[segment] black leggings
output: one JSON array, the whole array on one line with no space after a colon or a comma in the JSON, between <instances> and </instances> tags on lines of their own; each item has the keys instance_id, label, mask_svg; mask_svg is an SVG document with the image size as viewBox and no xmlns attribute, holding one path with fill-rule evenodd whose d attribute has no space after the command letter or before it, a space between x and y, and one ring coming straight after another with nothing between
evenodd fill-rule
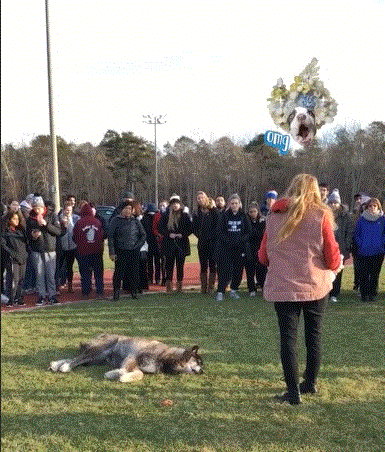
<instances>
[{"instance_id":1,"label":"black leggings","mask_svg":"<svg viewBox=\"0 0 385 452\"><path fill-rule=\"evenodd\" d=\"M116 255L115 268L113 276L113 287L114 291L120 290L122 282L123 281L123 289L128 290L133 294L137 294L139 288L140 268L140 250L134 250L116 249ZM125 280L127 283L127 287L124 286Z\"/></svg>"},{"instance_id":2,"label":"black leggings","mask_svg":"<svg viewBox=\"0 0 385 452\"><path fill-rule=\"evenodd\" d=\"M12 262L10 258L6 265L7 272L6 275L6 295L9 299L10 304L22 298L22 291L25 277L26 263L21 264L14 262Z\"/></svg>"},{"instance_id":3,"label":"black leggings","mask_svg":"<svg viewBox=\"0 0 385 452\"><path fill-rule=\"evenodd\" d=\"M206 274L207 274L208 268L210 273L216 273L216 263L214 255L213 246L210 244L204 245L200 245L199 242L197 247L198 251L200 266L200 272Z\"/></svg>"},{"instance_id":4,"label":"black leggings","mask_svg":"<svg viewBox=\"0 0 385 452\"><path fill-rule=\"evenodd\" d=\"M167 251L165 268L166 272L166 281L172 281L173 277L173 273L174 263L176 263L176 273L177 281L179 282L183 281L184 273L185 253L178 248L174 247Z\"/></svg>"},{"instance_id":5,"label":"black leggings","mask_svg":"<svg viewBox=\"0 0 385 452\"><path fill-rule=\"evenodd\" d=\"M373 256L358 256L359 281L360 287L361 297L372 296L376 296L377 294L379 280L379 276L381 271L382 264L384 260L384 254L381 254Z\"/></svg>"},{"instance_id":6,"label":"black leggings","mask_svg":"<svg viewBox=\"0 0 385 452\"><path fill-rule=\"evenodd\" d=\"M285 381L289 391L295 390L299 383L298 366L296 350L296 346L299 318L302 309L304 316L305 342L307 354L306 359L305 381L307 385L311 386L315 384L319 371L321 359L321 335L322 325L327 303L327 297L316 301L300 302L278 302L274 303L275 308L278 318L280 332L281 360Z\"/></svg>"}]
</instances>

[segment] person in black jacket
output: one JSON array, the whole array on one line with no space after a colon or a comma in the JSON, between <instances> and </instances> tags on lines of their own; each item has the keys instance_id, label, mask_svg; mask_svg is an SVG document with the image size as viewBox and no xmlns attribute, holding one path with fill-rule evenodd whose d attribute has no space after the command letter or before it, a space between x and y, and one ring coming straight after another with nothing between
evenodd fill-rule
<instances>
[{"instance_id":1,"label":"person in black jacket","mask_svg":"<svg viewBox=\"0 0 385 452\"><path fill-rule=\"evenodd\" d=\"M197 246L200 264L201 293L213 293L216 275L215 246L216 242L216 231L218 223L219 214L216 207L212 208L210 201L206 193L202 191L197 191L197 202L198 206L192 217L192 222L193 232L198 239ZM207 273L209 269L209 276Z\"/></svg>"},{"instance_id":2,"label":"person in black jacket","mask_svg":"<svg viewBox=\"0 0 385 452\"><path fill-rule=\"evenodd\" d=\"M335 221L337 227L334 232L336 240L339 246L341 254L343 255L343 264L350 256L352 240L353 242L354 228L352 218L346 205L341 204L341 198L338 189L334 189L330 194L328 200L328 204L333 212ZM329 302L338 302L338 297L340 294L343 269L337 274L333 283L333 287L329 295Z\"/></svg>"},{"instance_id":3,"label":"person in black jacket","mask_svg":"<svg viewBox=\"0 0 385 452\"><path fill-rule=\"evenodd\" d=\"M27 255L28 257L27 246L27 239L21 213L13 211L9 211L4 218L4 223L5 227L1 239L1 252L5 254L6 270L5 293L9 300L7 306L24 306L22 292L25 274Z\"/></svg>"},{"instance_id":4,"label":"person in black jacket","mask_svg":"<svg viewBox=\"0 0 385 452\"><path fill-rule=\"evenodd\" d=\"M237 194L232 194L229 199L227 209L221 216L218 228L217 256L218 270L218 287L216 301L223 301L223 294L229 281L231 281L230 289L231 289L230 295L232 298L239 299L238 289L242 279L243 263L243 256L246 250L246 243L248 240L250 232L250 223L248 217L241 209L241 200Z\"/></svg>"},{"instance_id":5,"label":"person in black jacket","mask_svg":"<svg viewBox=\"0 0 385 452\"><path fill-rule=\"evenodd\" d=\"M176 291L181 293L184 274L184 265L186 256L190 254L190 249L189 236L192 232L192 224L189 215L183 209L179 195L173 194L170 198L169 207L165 213L161 217L157 228L159 233L163 235L161 252L163 252L166 258L166 292L172 292L172 285L174 264L176 263L177 282L176 283Z\"/></svg>"},{"instance_id":6,"label":"person in black jacket","mask_svg":"<svg viewBox=\"0 0 385 452\"><path fill-rule=\"evenodd\" d=\"M154 233L153 228L154 222L154 218L157 211L155 204L149 203L144 214L142 219L142 223L146 232L148 246L147 259L147 269L148 283L153 284L155 275L155 282L158 286L160 283L161 264L160 257L160 252L158 244L157 238Z\"/></svg>"},{"instance_id":7,"label":"person in black jacket","mask_svg":"<svg viewBox=\"0 0 385 452\"><path fill-rule=\"evenodd\" d=\"M249 239L246 243L245 263L245 267L247 279L247 286L251 297L255 296L257 285L263 287L267 271L267 267L261 264L258 259L257 255L263 236L266 224L265 218L261 215L258 203L254 202L249 205L248 214L251 228L250 232Z\"/></svg>"},{"instance_id":8,"label":"person in black jacket","mask_svg":"<svg viewBox=\"0 0 385 452\"><path fill-rule=\"evenodd\" d=\"M43 304L46 297L48 297L48 302L52 304L60 303L56 298L56 283L55 279L56 261L56 246L57 238L66 232L62 228L56 214L51 209L47 210L42 197L38 196L34 198L32 206L33 208L27 220L26 231L29 244L31 251L32 259L36 272L36 287L39 297L36 304L39 305Z\"/></svg>"},{"instance_id":9,"label":"person in black jacket","mask_svg":"<svg viewBox=\"0 0 385 452\"><path fill-rule=\"evenodd\" d=\"M121 213L112 219L109 226L108 241L110 259L115 261L115 269L113 277L113 299L118 301L122 281L125 277L129 284L128 290L130 290L133 299L138 298L139 281L140 251L146 240L146 233L140 221L133 214L133 205L132 201L126 201L122 206Z\"/></svg>"}]
</instances>

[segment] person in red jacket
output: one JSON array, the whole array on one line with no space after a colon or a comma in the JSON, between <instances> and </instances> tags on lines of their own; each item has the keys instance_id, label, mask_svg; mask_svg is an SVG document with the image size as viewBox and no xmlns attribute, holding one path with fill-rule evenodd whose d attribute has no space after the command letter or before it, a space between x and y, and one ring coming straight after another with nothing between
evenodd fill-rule
<instances>
[{"instance_id":1,"label":"person in red jacket","mask_svg":"<svg viewBox=\"0 0 385 452\"><path fill-rule=\"evenodd\" d=\"M94 273L96 293L99 297L103 297L104 286L103 275L104 267L103 260L104 240L106 237L101 221L95 218L95 209L88 203L82 207L80 214L81 218L78 220L73 229L73 240L77 246L77 257L81 279L82 295L86 297L90 295L92 288L92 272Z\"/></svg>"},{"instance_id":2,"label":"person in red jacket","mask_svg":"<svg viewBox=\"0 0 385 452\"><path fill-rule=\"evenodd\" d=\"M316 382L321 362L321 327L329 294L335 276L342 268L342 261L338 244L335 239L333 229L335 225L332 210L322 202L317 179L309 174L298 174L293 179L283 199L276 201L268 218L265 231L258 254L259 261L268 267L264 288L264 296L265 300L274 302L279 324L281 349L281 359L287 390L284 394L275 396L279 402L288 402L293 405L301 403L300 394L316 393ZM299 385L298 366L296 352L296 343L299 319L302 310L304 317L305 341L307 351L305 380Z\"/></svg>"}]
</instances>

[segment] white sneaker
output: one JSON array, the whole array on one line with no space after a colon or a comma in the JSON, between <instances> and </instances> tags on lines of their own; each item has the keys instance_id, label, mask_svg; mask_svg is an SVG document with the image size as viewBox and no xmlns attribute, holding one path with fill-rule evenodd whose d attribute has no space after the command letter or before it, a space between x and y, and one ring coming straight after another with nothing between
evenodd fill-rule
<instances>
[{"instance_id":1,"label":"white sneaker","mask_svg":"<svg viewBox=\"0 0 385 452\"><path fill-rule=\"evenodd\" d=\"M253 292L250 292L249 296L251 297L255 297L256 296L256 292L255 291L251 291Z\"/></svg>"},{"instance_id":2,"label":"white sneaker","mask_svg":"<svg viewBox=\"0 0 385 452\"><path fill-rule=\"evenodd\" d=\"M221 302L219 301L223 301L223 293L219 292L218 292L216 296L216 301Z\"/></svg>"},{"instance_id":3,"label":"white sneaker","mask_svg":"<svg viewBox=\"0 0 385 452\"><path fill-rule=\"evenodd\" d=\"M236 290L231 290L230 293L230 297L235 299L239 299L240 297Z\"/></svg>"},{"instance_id":4,"label":"white sneaker","mask_svg":"<svg viewBox=\"0 0 385 452\"><path fill-rule=\"evenodd\" d=\"M338 300L336 297L332 296L329 298L329 300L331 303L335 303L339 301Z\"/></svg>"}]
</instances>

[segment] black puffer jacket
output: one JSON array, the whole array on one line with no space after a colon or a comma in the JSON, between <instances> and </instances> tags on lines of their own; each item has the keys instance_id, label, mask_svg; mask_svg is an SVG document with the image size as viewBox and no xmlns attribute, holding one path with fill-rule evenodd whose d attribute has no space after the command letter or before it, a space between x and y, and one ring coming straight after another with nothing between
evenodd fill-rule
<instances>
[{"instance_id":1,"label":"black puffer jacket","mask_svg":"<svg viewBox=\"0 0 385 452\"><path fill-rule=\"evenodd\" d=\"M27 239L25 230L21 227L19 227L14 230L7 228L3 233L1 239L1 246L2 252L5 252L10 258L13 262L17 262L19 264L24 264L26 261L28 256L27 247Z\"/></svg>"},{"instance_id":2,"label":"black puffer jacket","mask_svg":"<svg viewBox=\"0 0 385 452\"><path fill-rule=\"evenodd\" d=\"M109 227L108 237L109 255L116 255L116 249L133 250L140 250L146 240L146 233L141 223L137 218L133 217L128 218L118 215L111 220Z\"/></svg>"},{"instance_id":3,"label":"black puffer jacket","mask_svg":"<svg viewBox=\"0 0 385 452\"><path fill-rule=\"evenodd\" d=\"M43 226L38 224L35 211L32 210L26 222L26 232L30 247L32 252L52 252L56 251L56 242L58 237L65 233L65 229L63 230L56 214L52 212L45 212L43 216L47 224ZM32 232L34 229L40 230L41 234L35 241L32 237Z\"/></svg>"}]
</instances>

